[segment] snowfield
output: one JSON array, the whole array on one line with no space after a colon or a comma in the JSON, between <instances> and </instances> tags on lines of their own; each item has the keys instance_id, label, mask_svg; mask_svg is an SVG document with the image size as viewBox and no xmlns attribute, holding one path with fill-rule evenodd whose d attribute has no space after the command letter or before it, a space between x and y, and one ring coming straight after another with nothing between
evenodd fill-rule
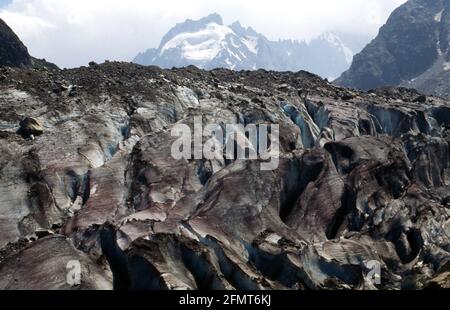
<instances>
[{"instance_id":1,"label":"snowfield","mask_svg":"<svg viewBox=\"0 0 450 310\"><path fill-rule=\"evenodd\" d=\"M161 50L160 55L163 55L165 51L175 48L181 48L183 52L183 56L187 59L199 61L209 61L215 58L223 46L223 43L228 34L233 34L233 31L228 27L216 24L217 23L211 23L207 25L206 29L191 33L182 33L176 36L167 42Z\"/></svg>"}]
</instances>

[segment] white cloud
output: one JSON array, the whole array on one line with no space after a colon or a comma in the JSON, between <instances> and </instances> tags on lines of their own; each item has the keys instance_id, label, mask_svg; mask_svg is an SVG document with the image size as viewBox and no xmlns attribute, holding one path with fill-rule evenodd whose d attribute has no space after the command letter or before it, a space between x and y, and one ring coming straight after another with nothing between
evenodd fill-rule
<instances>
[{"instance_id":1,"label":"white cloud","mask_svg":"<svg viewBox=\"0 0 450 310\"><path fill-rule=\"evenodd\" d=\"M21 14L13 11L7 11L3 13L2 12L1 17L9 23L13 27L15 32L23 35L22 39L26 40L31 38L40 36L45 35L45 33L52 30L52 28L56 28L56 26L37 16L33 16Z\"/></svg>"},{"instance_id":2,"label":"white cloud","mask_svg":"<svg viewBox=\"0 0 450 310\"><path fill-rule=\"evenodd\" d=\"M71 67L87 64L90 60L101 61L106 59L117 60L130 60L139 52L158 45L161 38L175 23L183 21L188 18L197 19L214 12L221 14L227 24L239 19L242 24L250 26L272 39L310 39L326 31L340 31L374 35L379 27L385 22L391 11L407 0L278 0L274 1L250 0L220 0L216 1L204 0L187 1L183 0L76 0L13 0L11 4L1 10L0 15L19 35L34 56L48 59L63 67Z\"/></svg>"}]
</instances>

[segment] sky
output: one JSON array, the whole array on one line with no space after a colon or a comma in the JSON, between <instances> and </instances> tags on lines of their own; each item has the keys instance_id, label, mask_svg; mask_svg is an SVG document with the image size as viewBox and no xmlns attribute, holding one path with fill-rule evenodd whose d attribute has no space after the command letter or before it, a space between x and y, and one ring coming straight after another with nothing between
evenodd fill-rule
<instances>
[{"instance_id":1,"label":"sky","mask_svg":"<svg viewBox=\"0 0 450 310\"><path fill-rule=\"evenodd\" d=\"M0 0L0 8L7 5L12 1L10 0Z\"/></svg>"},{"instance_id":2,"label":"sky","mask_svg":"<svg viewBox=\"0 0 450 310\"><path fill-rule=\"evenodd\" d=\"M384 24L392 11L406 0L261 0L84 0L0 0L0 15L19 36L28 48L31 55L51 61L63 68L75 67L85 65L90 61L102 62L106 60L130 61L139 53L149 48L158 46L163 35L177 23L189 19L198 19L212 13L219 13L227 25L237 20L245 26L250 26L270 39L275 40L281 39L310 40L327 31L341 32L366 35L375 37L380 26Z\"/></svg>"}]
</instances>

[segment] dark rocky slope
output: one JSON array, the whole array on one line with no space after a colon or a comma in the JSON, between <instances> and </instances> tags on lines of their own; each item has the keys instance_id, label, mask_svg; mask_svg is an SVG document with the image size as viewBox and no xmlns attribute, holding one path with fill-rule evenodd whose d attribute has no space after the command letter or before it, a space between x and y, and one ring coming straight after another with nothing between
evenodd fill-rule
<instances>
[{"instance_id":1,"label":"dark rocky slope","mask_svg":"<svg viewBox=\"0 0 450 310\"><path fill-rule=\"evenodd\" d=\"M44 60L37 59L29 55L27 48L9 26L0 18L0 66L4 66L26 68L48 68L57 69L56 65L50 63Z\"/></svg>"},{"instance_id":2,"label":"dark rocky slope","mask_svg":"<svg viewBox=\"0 0 450 310\"><path fill-rule=\"evenodd\" d=\"M366 93L336 87L309 73L235 72L224 70L202 71L193 67L173 71L122 63L107 63L70 70L34 70L5 68L1 70L0 98L0 289L28 288L77 289L129 288L150 289L324 289L387 289L437 287L449 286L450 242L450 191L449 177L450 103L439 98L422 96L416 92L404 89L388 88ZM191 124L195 115L202 115L205 123L280 123L280 167L274 171L261 171L259 161L175 160L170 155L172 140L170 129L177 123ZM82 284L72 287L65 281L67 262L78 259L82 268ZM20 122L27 117L34 119L35 139L16 134ZM374 261L380 262L381 282L377 284L367 279Z\"/></svg>"},{"instance_id":3,"label":"dark rocky slope","mask_svg":"<svg viewBox=\"0 0 450 310\"><path fill-rule=\"evenodd\" d=\"M388 85L401 85L417 89L427 93L450 98L450 43L449 39L450 29L450 0L410 0L392 13L387 22L380 30L378 36L359 54L355 56L351 67L335 82L340 85L366 90Z\"/></svg>"},{"instance_id":4,"label":"dark rocky slope","mask_svg":"<svg viewBox=\"0 0 450 310\"><path fill-rule=\"evenodd\" d=\"M0 65L10 66L17 67L27 67L31 66L31 59L27 49L14 32L9 27L4 21L0 19Z\"/></svg>"}]
</instances>

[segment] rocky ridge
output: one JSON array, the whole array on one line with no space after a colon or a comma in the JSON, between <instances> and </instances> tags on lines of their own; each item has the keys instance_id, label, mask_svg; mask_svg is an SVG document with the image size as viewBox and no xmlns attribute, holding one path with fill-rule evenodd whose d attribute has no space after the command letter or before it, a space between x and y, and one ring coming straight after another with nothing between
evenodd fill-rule
<instances>
[{"instance_id":1,"label":"rocky ridge","mask_svg":"<svg viewBox=\"0 0 450 310\"><path fill-rule=\"evenodd\" d=\"M57 66L53 64L48 62L44 59L38 59L33 57L29 55L27 48L9 26L0 18L0 66L18 67L25 68L51 68L56 70Z\"/></svg>"},{"instance_id":2,"label":"rocky ridge","mask_svg":"<svg viewBox=\"0 0 450 310\"><path fill-rule=\"evenodd\" d=\"M416 289L448 286L450 217L449 162L450 125L450 102L402 88L385 88L367 93L337 87L307 72L283 73L260 70L235 72L224 69L205 71L192 67L168 70L125 63L108 63L68 70L0 68L0 289ZM192 124L193 117L203 115L204 123L280 124L280 165L276 171L261 171L259 161L225 160L175 160L169 155L174 137L169 132L176 123ZM65 280L69 261L81 262L82 284L73 286ZM21 123L26 118L34 119L42 134L31 137L17 134ZM374 261L381 267L380 284L368 278Z\"/></svg>"},{"instance_id":3,"label":"rocky ridge","mask_svg":"<svg viewBox=\"0 0 450 310\"><path fill-rule=\"evenodd\" d=\"M389 85L393 86L398 85L419 90L424 93L450 98L450 0L410 0L393 12L386 23L380 30L378 36L354 57L352 65L349 70L343 73L336 83L343 86L368 90L382 86Z\"/></svg>"}]
</instances>

